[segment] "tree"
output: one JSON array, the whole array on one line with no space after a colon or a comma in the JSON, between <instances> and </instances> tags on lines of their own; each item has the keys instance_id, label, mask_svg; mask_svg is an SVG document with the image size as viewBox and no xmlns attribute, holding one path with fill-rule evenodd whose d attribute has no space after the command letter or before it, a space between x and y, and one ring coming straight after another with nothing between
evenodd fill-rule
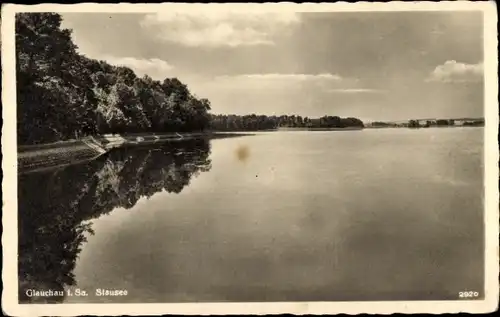
<instances>
[{"instance_id":1,"label":"tree","mask_svg":"<svg viewBox=\"0 0 500 317\"><path fill-rule=\"evenodd\" d=\"M438 126L447 126L449 124L448 120L444 119L438 119L436 122Z\"/></svg>"},{"instance_id":2,"label":"tree","mask_svg":"<svg viewBox=\"0 0 500 317\"><path fill-rule=\"evenodd\" d=\"M411 128L419 128L420 126L420 124L418 120L409 120L408 127Z\"/></svg>"},{"instance_id":3,"label":"tree","mask_svg":"<svg viewBox=\"0 0 500 317\"><path fill-rule=\"evenodd\" d=\"M153 80L147 76L140 78L128 67L111 65L106 62L90 59L76 52L76 47L71 39L71 30L61 29L61 15L53 13L21 13L16 15L16 36L18 120L18 136L19 144L31 144L49 142L105 133L188 131L206 129L209 124L208 113L211 107L209 100L196 98L178 78L167 78L161 82Z\"/></svg>"},{"instance_id":4,"label":"tree","mask_svg":"<svg viewBox=\"0 0 500 317\"><path fill-rule=\"evenodd\" d=\"M70 31L60 29L61 19L60 15L51 13L18 13L16 17L16 68L18 83L17 87L18 107L18 139L21 144L30 143L38 143L44 141L52 141L72 135L70 127L79 115L68 110L77 103L83 103L82 95L71 89L70 85L79 84L83 79L74 76L79 72L80 65L78 61L74 61L76 54L76 46L71 42Z\"/></svg>"}]
</instances>

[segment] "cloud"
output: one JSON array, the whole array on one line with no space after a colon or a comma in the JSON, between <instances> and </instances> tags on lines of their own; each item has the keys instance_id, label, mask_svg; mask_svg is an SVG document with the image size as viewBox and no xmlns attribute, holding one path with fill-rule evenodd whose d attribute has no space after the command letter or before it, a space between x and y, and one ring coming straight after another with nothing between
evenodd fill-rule
<instances>
[{"instance_id":1,"label":"cloud","mask_svg":"<svg viewBox=\"0 0 500 317\"><path fill-rule=\"evenodd\" d=\"M264 73L262 74L249 74L229 75L219 76L215 77L211 85L212 86L219 90L246 91L259 91L259 93L274 92L280 92L289 91L292 87L296 93L299 90L306 89L306 87L319 87L328 86L332 83L342 82L342 78L338 75L329 73L311 74L279 73Z\"/></svg>"},{"instance_id":2,"label":"cloud","mask_svg":"<svg viewBox=\"0 0 500 317\"><path fill-rule=\"evenodd\" d=\"M147 74L154 79L159 80L164 79L168 77L172 77L172 71L174 67L165 61L160 59L155 58L149 59L141 59L130 57L113 57L107 56L100 59L106 60L109 63L116 66L125 66L130 68L140 77L141 77Z\"/></svg>"},{"instance_id":3,"label":"cloud","mask_svg":"<svg viewBox=\"0 0 500 317\"><path fill-rule=\"evenodd\" d=\"M252 12L212 10L208 11L186 12L165 12L149 14L141 21L141 27L155 34L164 41L172 42L191 47L203 46L208 47L230 47L260 45L274 45L273 39L275 35L283 36L292 26L297 25L301 21L298 14L291 12L278 13L274 12L265 13L261 12Z\"/></svg>"},{"instance_id":4,"label":"cloud","mask_svg":"<svg viewBox=\"0 0 500 317\"><path fill-rule=\"evenodd\" d=\"M386 90L372 89L357 89L349 88L347 89L332 89L327 91L331 93L348 94L356 94L363 93L380 94L384 94L388 92Z\"/></svg>"},{"instance_id":5,"label":"cloud","mask_svg":"<svg viewBox=\"0 0 500 317\"><path fill-rule=\"evenodd\" d=\"M219 76L215 79L239 79L262 80L266 80L276 81L274 80L283 81L296 81L300 82L307 81L329 80L338 81L343 80L339 75L327 73L315 74L288 74L270 73L265 74L244 74L232 76Z\"/></svg>"},{"instance_id":6,"label":"cloud","mask_svg":"<svg viewBox=\"0 0 500 317\"><path fill-rule=\"evenodd\" d=\"M343 83L343 78L338 75L329 73L311 74L287 73L254 73L250 74L226 75L213 77L209 79L206 78L202 81L192 82L193 86L200 95L224 97L227 102L237 99L247 99L264 98L264 96L278 96L283 100L297 98L297 96L306 96L325 90L333 85Z\"/></svg>"},{"instance_id":7,"label":"cloud","mask_svg":"<svg viewBox=\"0 0 500 317\"><path fill-rule=\"evenodd\" d=\"M458 82L477 82L483 80L483 71L484 67L483 63L473 64L468 64L457 62L455 60L446 61L443 65L437 66L431 74L427 81L434 82L443 82L447 83Z\"/></svg>"}]
</instances>

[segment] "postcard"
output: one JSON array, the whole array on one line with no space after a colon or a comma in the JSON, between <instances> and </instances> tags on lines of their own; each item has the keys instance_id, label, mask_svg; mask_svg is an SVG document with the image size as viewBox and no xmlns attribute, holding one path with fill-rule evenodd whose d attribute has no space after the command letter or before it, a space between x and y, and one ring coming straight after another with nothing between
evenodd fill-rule
<instances>
[{"instance_id":1,"label":"postcard","mask_svg":"<svg viewBox=\"0 0 500 317\"><path fill-rule=\"evenodd\" d=\"M202 4L176 3L154 4L78 4L2 5L1 34L2 57L3 282L2 305L5 314L15 316L296 314L425 313L492 312L498 307L498 245L499 223L497 16L495 2L450 2Z\"/></svg>"}]
</instances>

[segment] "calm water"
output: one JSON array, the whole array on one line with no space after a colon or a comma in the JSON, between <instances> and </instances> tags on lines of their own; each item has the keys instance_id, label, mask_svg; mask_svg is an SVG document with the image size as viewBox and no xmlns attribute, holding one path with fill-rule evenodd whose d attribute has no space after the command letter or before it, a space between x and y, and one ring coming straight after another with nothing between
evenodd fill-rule
<instances>
[{"instance_id":1,"label":"calm water","mask_svg":"<svg viewBox=\"0 0 500 317\"><path fill-rule=\"evenodd\" d=\"M91 162L49 172L20 175L19 192L20 277L22 293L25 289L84 289L90 294L86 297L65 296L54 300L69 302L174 302L197 301L299 301L457 299L459 291L483 291L483 128L450 129L395 129L342 132L289 132L259 133L253 136L181 143L160 148L133 148L117 150ZM128 290L126 297L95 297L96 288Z\"/></svg>"}]
</instances>

